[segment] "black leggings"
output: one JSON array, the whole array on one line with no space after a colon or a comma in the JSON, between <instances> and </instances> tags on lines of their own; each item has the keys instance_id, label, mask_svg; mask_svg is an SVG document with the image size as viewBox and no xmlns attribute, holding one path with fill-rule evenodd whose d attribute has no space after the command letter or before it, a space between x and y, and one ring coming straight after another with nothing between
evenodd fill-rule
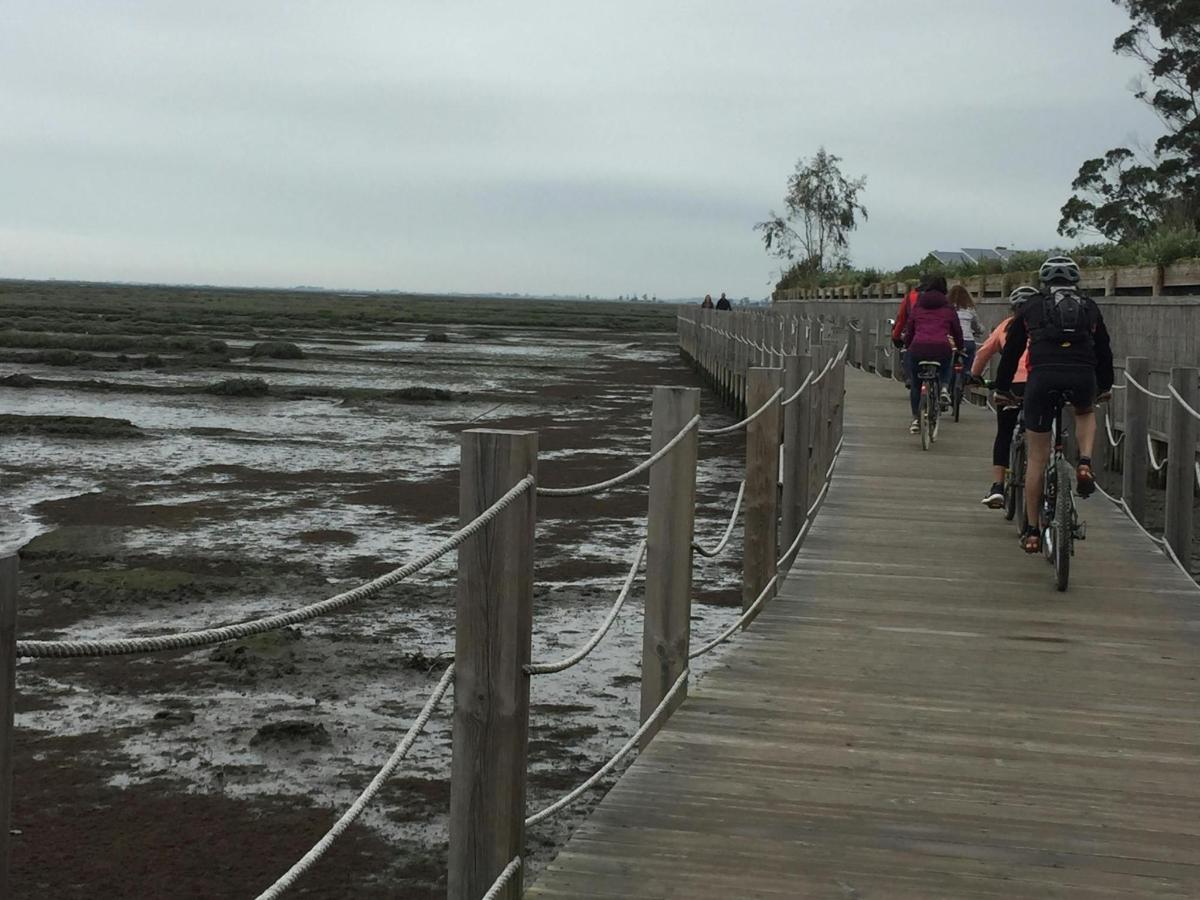
<instances>
[{"instance_id":1,"label":"black leggings","mask_svg":"<svg viewBox=\"0 0 1200 900\"><path fill-rule=\"evenodd\" d=\"M1014 432L1020 413L1020 406L997 407L997 433L994 441L993 452L993 466L1007 467ZM1011 388L1012 394L1017 397L1023 396L1025 383L1014 383Z\"/></svg>"}]
</instances>

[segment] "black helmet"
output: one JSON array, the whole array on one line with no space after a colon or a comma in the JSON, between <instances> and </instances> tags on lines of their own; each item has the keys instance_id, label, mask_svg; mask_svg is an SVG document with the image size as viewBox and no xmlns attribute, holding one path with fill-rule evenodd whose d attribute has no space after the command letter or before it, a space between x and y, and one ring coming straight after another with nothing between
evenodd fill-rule
<instances>
[{"instance_id":1,"label":"black helmet","mask_svg":"<svg viewBox=\"0 0 1200 900\"><path fill-rule=\"evenodd\" d=\"M1041 293L1037 288L1027 285L1023 285L1018 287L1012 291L1009 297L1010 306L1013 311L1017 310L1022 304L1033 297L1037 296Z\"/></svg>"},{"instance_id":2,"label":"black helmet","mask_svg":"<svg viewBox=\"0 0 1200 900\"><path fill-rule=\"evenodd\" d=\"M1039 272L1039 279L1043 284L1060 283L1077 284L1081 278L1079 266L1071 258L1064 256L1051 256L1041 266Z\"/></svg>"}]
</instances>

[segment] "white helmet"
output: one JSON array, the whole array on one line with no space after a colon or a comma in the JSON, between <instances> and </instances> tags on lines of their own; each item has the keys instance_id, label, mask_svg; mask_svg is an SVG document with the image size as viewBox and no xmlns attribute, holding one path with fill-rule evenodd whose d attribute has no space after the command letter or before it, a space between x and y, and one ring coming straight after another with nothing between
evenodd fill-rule
<instances>
[{"instance_id":1,"label":"white helmet","mask_svg":"<svg viewBox=\"0 0 1200 900\"><path fill-rule=\"evenodd\" d=\"M1013 290L1009 297L1010 308L1015 312L1020 306L1033 297L1037 296L1041 293L1037 288L1027 285L1022 285Z\"/></svg>"},{"instance_id":2,"label":"white helmet","mask_svg":"<svg viewBox=\"0 0 1200 900\"><path fill-rule=\"evenodd\" d=\"M1074 285L1080 281L1081 274L1078 264L1070 258L1065 256L1054 256L1047 259L1041 266L1039 272L1039 279L1044 284L1056 282L1064 282Z\"/></svg>"}]
</instances>

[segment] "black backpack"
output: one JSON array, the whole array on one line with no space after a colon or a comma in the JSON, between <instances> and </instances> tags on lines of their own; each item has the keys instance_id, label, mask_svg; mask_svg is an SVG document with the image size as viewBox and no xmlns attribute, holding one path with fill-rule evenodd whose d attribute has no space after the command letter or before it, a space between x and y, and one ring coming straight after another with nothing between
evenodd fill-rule
<instances>
[{"instance_id":1,"label":"black backpack","mask_svg":"<svg viewBox=\"0 0 1200 900\"><path fill-rule=\"evenodd\" d=\"M1094 340L1095 317L1092 312L1092 301L1073 287L1057 287L1043 292L1039 303L1029 303L1029 329L1031 338L1035 341L1053 342L1065 347L1087 342L1090 347Z\"/></svg>"}]
</instances>

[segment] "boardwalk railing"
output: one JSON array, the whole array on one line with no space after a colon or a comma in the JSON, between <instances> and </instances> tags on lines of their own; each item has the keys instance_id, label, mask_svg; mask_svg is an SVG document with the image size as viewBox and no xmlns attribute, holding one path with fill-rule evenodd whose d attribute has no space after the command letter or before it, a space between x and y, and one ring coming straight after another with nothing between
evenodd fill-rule
<instances>
[{"instance_id":1,"label":"boardwalk railing","mask_svg":"<svg viewBox=\"0 0 1200 900\"><path fill-rule=\"evenodd\" d=\"M284 896L370 804L413 747L453 685L454 692L448 895L451 900L515 900L521 893L525 829L559 812L592 788L654 734L686 695L690 661L730 641L769 602L821 505L841 447L844 370L853 340L846 344L820 325L738 314L700 319L684 310L680 317L681 349L742 419L730 425L702 427L698 388L658 387L653 392L649 457L622 474L594 484L571 487L543 486L537 469L537 433L480 429L463 432L460 483L460 528L424 554L363 585L312 604L249 621L191 631L107 639L17 640L18 559L0 559L0 898L12 896L8 844L12 833L14 706L17 659L76 658L186 650L221 643L350 610L456 551L458 566L455 657L430 692L418 716L364 790L311 849L257 897L262 900ZM600 644L632 593L645 565L640 724L618 752L582 784L544 809L531 813L525 808L530 678L559 672L581 663ZM561 660L532 660L536 499L603 493L649 474L646 537L630 552L628 572L610 610L589 640ZM720 540L708 547L695 534L695 493L700 439L746 432L746 472ZM731 625L694 647L691 633L691 605L696 556L707 560L725 553L743 510L743 612Z\"/></svg>"}]
</instances>

